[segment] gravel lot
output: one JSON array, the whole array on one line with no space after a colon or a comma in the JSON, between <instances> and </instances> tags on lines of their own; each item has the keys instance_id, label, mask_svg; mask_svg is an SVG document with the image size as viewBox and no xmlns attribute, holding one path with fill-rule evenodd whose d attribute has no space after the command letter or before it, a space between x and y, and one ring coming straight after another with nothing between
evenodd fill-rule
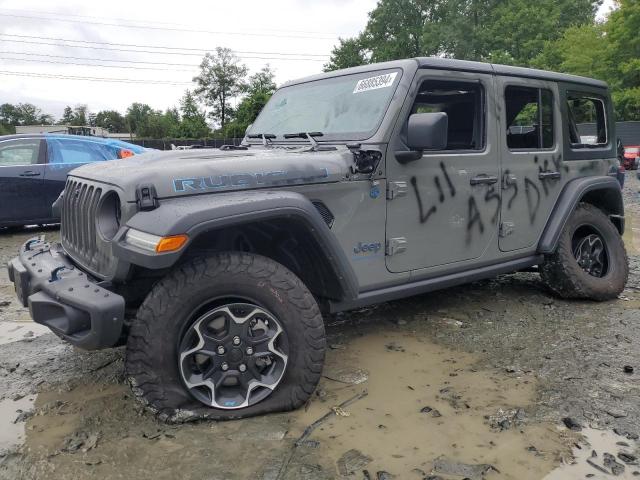
<instances>
[{"instance_id":1,"label":"gravel lot","mask_svg":"<svg viewBox=\"0 0 640 480\"><path fill-rule=\"evenodd\" d=\"M560 300L550 295L535 272L519 273L327 318L330 349L321 385L304 410L224 423L206 422L170 426L158 422L133 399L123 381L122 349L87 353L75 349L30 321L28 312L17 304L4 268L0 275L0 478L15 479L140 478L268 479L331 478L531 479L610 478L636 478L640 425L640 216L639 183L631 171L624 190L628 222L625 237L632 271L627 288L618 300L604 303ZM59 235L56 228L0 233L0 262L5 263L27 237L42 233L53 239ZM304 429L329 412L327 418L306 437Z\"/></svg>"}]
</instances>

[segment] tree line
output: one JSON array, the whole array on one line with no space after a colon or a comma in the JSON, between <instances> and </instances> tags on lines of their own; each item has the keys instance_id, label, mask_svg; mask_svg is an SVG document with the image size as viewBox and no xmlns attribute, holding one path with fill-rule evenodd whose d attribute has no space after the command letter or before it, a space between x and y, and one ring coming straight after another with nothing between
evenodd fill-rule
<instances>
[{"instance_id":1,"label":"tree line","mask_svg":"<svg viewBox=\"0 0 640 480\"><path fill-rule=\"evenodd\" d=\"M25 125L86 125L105 128L113 133L128 133L140 138L223 138L242 137L248 126L253 122L276 88L274 73L268 64L254 75L248 75L248 69L230 49L218 47L215 52L206 54L201 62L199 74L193 78L195 88L184 92L178 107L170 107L164 111L154 109L146 103L132 103L123 114L116 110L103 110L96 113L91 112L86 104L65 107L62 116L56 121L52 115L44 113L39 107L29 103L10 104L6 103L0 105L0 135L15 133L15 127Z\"/></svg>"},{"instance_id":2,"label":"tree line","mask_svg":"<svg viewBox=\"0 0 640 480\"><path fill-rule=\"evenodd\" d=\"M603 0L380 0L370 13L364 30L352 38L341 38L332 51L329 62L324 66L325 71L409 57L433 56L482 61L546 69L597 78L607 81L611 88L618 120L640 120L640 0L618 0L614 9L602 22L595 18ZM273 70L267 65L253 76L230 49L220 47L202 58L198 75L193 78L194 88L185 92L178 106L158 111L143 103L132 103L123 114L113 109L91 113L86 105L66 108L58 124L89 125L103 127L112 132L131 133L140 138L180 138L241 137L276 89ZM30 103L10 104L0 105L0 134L12 133L17 125L54 124L54 118Z\"/></svg>"},{"instance_id":3,"label":"tree line","mask_svg":"<svg viewBox=\"0 0 640 480\"><path fill-rule=\"evenodd\" d=\"M612 92L618 120L640 120L640 0L621 0L616 2L615 9L602 21L596 20L596 14L603 0L379 0L377 6L369 14L367 23L363 31L354 38L341 38L333 50L325 71L396 59L420 56L435 56L538 68L598 78L608 82Z\"/></svg>"}]
</instances>

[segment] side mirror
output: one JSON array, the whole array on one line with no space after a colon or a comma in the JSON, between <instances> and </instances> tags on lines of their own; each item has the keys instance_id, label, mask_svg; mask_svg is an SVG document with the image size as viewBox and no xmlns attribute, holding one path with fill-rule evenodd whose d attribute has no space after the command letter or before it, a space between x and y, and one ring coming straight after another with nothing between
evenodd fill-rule
<instances>
[{"instance_id":1,"label":"side mirror","mask_svg":"<svg viewBox=\"0 0 640 480\"><path fill-rule=\"evenodd\" d=\"M447 145L448 123L448 117L446 113L442 112L437 113L419 113L410 115L408 122L408 132L407 130L408 146L413 150L445 150Z\"/></svg>"}]
</instances>

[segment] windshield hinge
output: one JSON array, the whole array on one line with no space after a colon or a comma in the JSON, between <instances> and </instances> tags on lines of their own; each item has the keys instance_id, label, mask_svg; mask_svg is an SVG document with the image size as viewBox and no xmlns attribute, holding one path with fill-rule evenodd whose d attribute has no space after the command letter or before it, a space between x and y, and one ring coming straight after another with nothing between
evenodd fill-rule
<instances>
[{"instance_id":1,"label":"windshield hinge","mask_svg":"<svg viewBox=\"0 0 640 480\"><path fill-rule=\"evenodd\" d=\"M392 256L396 254L405 252L407 248L407 241L405 237L399 237L395 238L391 238L387 241L386 246L385 252L387 256Z\"/></svg>"},{"instance_id":2,"label":"windshield hinge","mask_svg":"<svg viewBox=\"0 0 640 480\"><path fill-rule=\"evenodd\" d=\"M508 236L512 234L513 233L515 228L515 224L512 222L501 222L499 228L499 237L503 238Z\"/></svg>"},{"instance_id":3,"label":"windshield hinge","mask_svg":"<svg viewBox=\"0 0 640 480\"><path fill-rule=\"evenodd\" d=\"M389 200L406 195L408 188L406 181L398 181L394 182L389 182L387 185L387 199Z\"/></svg>"}]
</instances>

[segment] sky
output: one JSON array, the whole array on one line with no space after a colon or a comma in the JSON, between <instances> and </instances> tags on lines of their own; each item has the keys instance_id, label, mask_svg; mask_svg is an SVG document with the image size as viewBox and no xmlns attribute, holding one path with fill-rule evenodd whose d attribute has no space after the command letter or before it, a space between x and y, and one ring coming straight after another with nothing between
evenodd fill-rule
<instances>
[{"instance_id":1,"label":"sky","mask_svg":"<svg viewBox=\"0 0 640 480\"><path fill-rule=\"evenodd\" d=\"M124 112L132 102L142 102L162 110L177 104L185 89L194 87L191 81L205 52L219 46L231 48L253 74L268 63L275 71L277 83L320 72L338 38L356 35L366 25L367 13L375 7L376 0L327 0L213 1L185 0L174 2L112 0L105 2L33 0L0 0L0 103L30 102L59 118L65 105L88 104L90 111L114 109ZM128 83L56 78L50 76L128 79Z\"/></svg>"},{"instance_id":2,"label":"sky","mask_svg":"<svg viewBox=\"0 0 640 480\"><path fill-rule=\"evenodd\" d=\"M58 119L66 105L88 104L90 112L113 109L123 112L133 102L145 103L162 110L177 105L186 88L194 88L191 80L198 72L198 65L205 51L212 51L218 46L231 48L253 74L268 63L275 72L277 83L320 72L338 38L354 36L365 27L368 12L375 8L376 0L236 0L232 2L217 0L185 0L174 2L112 0L105 2L33 0L0 0L0 103L30 102ZM599 15L604 15L611 7L613 0L606 0Z\"/></svg>"}]
</instances>

